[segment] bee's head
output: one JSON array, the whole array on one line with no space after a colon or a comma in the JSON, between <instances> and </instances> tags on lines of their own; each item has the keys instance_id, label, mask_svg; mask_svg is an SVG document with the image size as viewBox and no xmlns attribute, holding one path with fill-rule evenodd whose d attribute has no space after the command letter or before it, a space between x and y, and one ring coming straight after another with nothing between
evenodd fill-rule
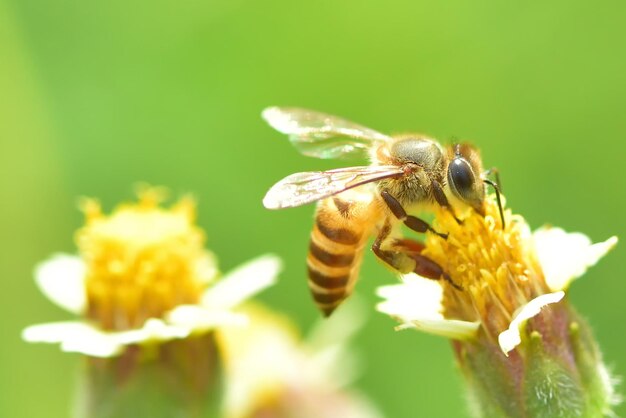
<instances>
[{"instance_id":1,"label":"bee's head","mask_svg":"<svg viewBox=\"0 0 626 418\"><path fill-rule=\"evenodd\" d=\"M449 161L447 172L447 179L449 187L454 196L470 206L483 215L483 203L485 195L485 188L483 180L481 176L483 170L478 150L468 144L455 144L453 148Z\"/></svg>"},{"instance_id":2,"label":"bee's head","mask_svg":"<svg viewBox=\"0 0 626 418\"><path fill-rule=\"evenodd\" d=\"M498 173L497 169L493 168L483 173L482 164L478 150L468 144L456 144L452 148L447 171L447 178L449 187L454 196L460 200L473 208L479 213L484 216L485 184L491 185L494 188L498 205L501 223L503 230L505 227L505 221L501 197L501 190ZM490 173L494 172L496 176L496 183L486 177Z\"/></svg>"}]
</instances>

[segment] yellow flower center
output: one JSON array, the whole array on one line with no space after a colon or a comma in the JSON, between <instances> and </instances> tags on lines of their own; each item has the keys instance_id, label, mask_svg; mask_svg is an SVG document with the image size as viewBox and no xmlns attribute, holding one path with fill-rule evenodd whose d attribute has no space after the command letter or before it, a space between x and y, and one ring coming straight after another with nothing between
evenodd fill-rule
<instances>
[{"instance_id":1,"label":"yellow flower center","mask_svg":"<svg viewBox=\"0 0 626 418\"><path fill-rule=\"evenodd\" d=\"M163 197L163 190L152 188L140 191L138 203L120 205L108 216L103 214L98 203L92 200L86 200L83 205L87 224L77 232L76 239L80 254L86 265L87 316L101 325L104 329L122 330L140 327L148 318L158 318L178 305L198 303L203 290L216 273L212 257L203 247L205 237L201 229L194 225L195 215L195 205L192 199L184 198L169 209L160 208L159 204Z\"/></svg>"},{"instance_id":2,"label":"yellow flower center","mask_svg":"<svg viewBox=\"0 0 626 418\"><path fill-rule=\"evenodd\" d=\"M506 229L502 228L497 203L492 195L485 200L485 217L473 211L468 211L460 226L446 210L437 211L434 225L437 230L450 233L447 241L433 234L427 236L425 253L444 268L455 282L464 288L459 291L445 282L443 303L445 318L473 321L480 320L486 332L494 337L507 328L515 311L536 296L549 292L540 266L537 260L527 224L521 216L511 214L510 210L505 210Z\"/></svg>"}]
</instances>

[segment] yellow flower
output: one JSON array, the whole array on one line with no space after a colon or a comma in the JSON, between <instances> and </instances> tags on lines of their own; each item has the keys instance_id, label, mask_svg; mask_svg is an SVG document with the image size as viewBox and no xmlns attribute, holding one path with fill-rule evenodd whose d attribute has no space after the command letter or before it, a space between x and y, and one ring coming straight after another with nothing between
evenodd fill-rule
<instances>
[{"instance_id":1,"label":"yellow flower","mask_svg":"<svg viewBox=\"0 0 626 418\"><path fill-rule=\"evenodd\" d=\"M572 280L580 276L616 245L616 236L595 245L581 233L567 233L558 228L544 227L532 234L523 217L506 210L504 214L506 228L502 227L496 202L491 196L485 202L485 217L469 211L460 225L446 211L436 212L435 229L450 232L447 240L433 235L427 237L424 254L439 264L461 288L457 289L446 281L431 281L413 274L404 276L400 285L381 287L378 292L386 300L378 305L379 310L400 321L399 329L413 328L451 338L456 359L467 384L469 401L474 416L484 418L530 418L567 417L592 418L612 415L612 408L617 402L614 384L590 329L569 303L565 295Z\"/></svg>"},{"instance_id":2,"label":"yellow flower","mask_svg":"<svg viewBox=\"0 0 626 418\"><path fill-rule=\"evenodd\" d=\"M379 310L401 321L400 329L413 328L459 340L474 339L480 331L498 342L503 352L508 353L520 343L520 329L526 321L540 312L541 308L561 300L572 280L580 276L616 245L617 236L594 245L581 233L567 233L558 228L544 227L531 234L529 227L521 216L511 214L510 209L505 211L506 229L502 228L496 203L492 196L486 200L486 217L470 211L462 224L458 224L447 211L437 212L435 224L437 229L450 232L446 241L434 235L427 236L424 254L440 264L464 290L458 290L445 281L432 281L411 273L402 277L403 284L380 287L378 293L386 300L378 305Z\"/></svg>"},{"instance_id":3,"label":"yellow flower","mask_svg":"<svg viewBox=\"0 0 626 418\"><path fill-rule=\"evenodd\" d=\"M98 203L92 200L85 200L82 206L86 216L86 224L76 234L79 256L59 254L35 268L36 281L43 293L59 306L84 318L80 320L30 326L23 331L23 338L29 342L59 343L64 351L78 352L95 357L108 357L120 354L129 345L141 345L183 338L222 326L246 324L246 315L232 311L240 302L273 283L281 267L280 260L270 255L261 257L220 278L213 255L203 247L205 239L204 233L195 223L195 203L190 197L185 197L168 209L159 206L165 195L161 188L145 188L139 191L139 202L119 205L110 215L103 214Z\"/></svg>"}]
</instances>

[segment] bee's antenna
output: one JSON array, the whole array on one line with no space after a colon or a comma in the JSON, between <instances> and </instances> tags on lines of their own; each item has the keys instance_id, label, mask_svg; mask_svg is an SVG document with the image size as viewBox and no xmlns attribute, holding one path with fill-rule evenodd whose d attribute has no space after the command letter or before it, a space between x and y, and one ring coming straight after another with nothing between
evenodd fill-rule
<instances>
[{"instance_id":1,"label":"bee's antenna","mask_svg":"<svg viewBox=\"0 0 626 418\"><path fill-rule=\"evenodd\" d=\"M503 191L503 189L501 180L499 174L499 169L496 167L492 167L482 173L485 178L493 173L495 176L495 182L499 188L501 194Z\"/></svg>"},{"instance_id":2,"label":"bee's antenna","mask_svg":"<svg viewBox=\"0 0 626 418\"><path fill-rule=\"evenodd\" d=\"M495 191L496 195L497 205L498 203L499 212L502 224L502 229L504 230L506 225L503 213L503 209L501 199L501 190L500 186L496 183L489 179L483 179L483 182L493 187Z\"/></svg>"}]
</instances>

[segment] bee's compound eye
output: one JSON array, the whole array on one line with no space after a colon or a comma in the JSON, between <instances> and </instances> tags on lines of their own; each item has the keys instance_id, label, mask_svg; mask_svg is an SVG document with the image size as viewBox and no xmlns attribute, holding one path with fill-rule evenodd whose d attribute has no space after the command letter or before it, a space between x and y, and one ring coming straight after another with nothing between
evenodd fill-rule
<instances>
[{"instance_id":1,"label":"bee's compound eye","mask_svg":"<svg viewBox=\"0 0 626 418\"><path fill-rule=\"evenodd\" d=\"M469 163L464 158L454 158L452 162L449 164L448 171L448 178L451 189L458 197L464 200L471 200L473 197L475 189L475 177L472 169Z\"/></svg>"}]
</instances>

